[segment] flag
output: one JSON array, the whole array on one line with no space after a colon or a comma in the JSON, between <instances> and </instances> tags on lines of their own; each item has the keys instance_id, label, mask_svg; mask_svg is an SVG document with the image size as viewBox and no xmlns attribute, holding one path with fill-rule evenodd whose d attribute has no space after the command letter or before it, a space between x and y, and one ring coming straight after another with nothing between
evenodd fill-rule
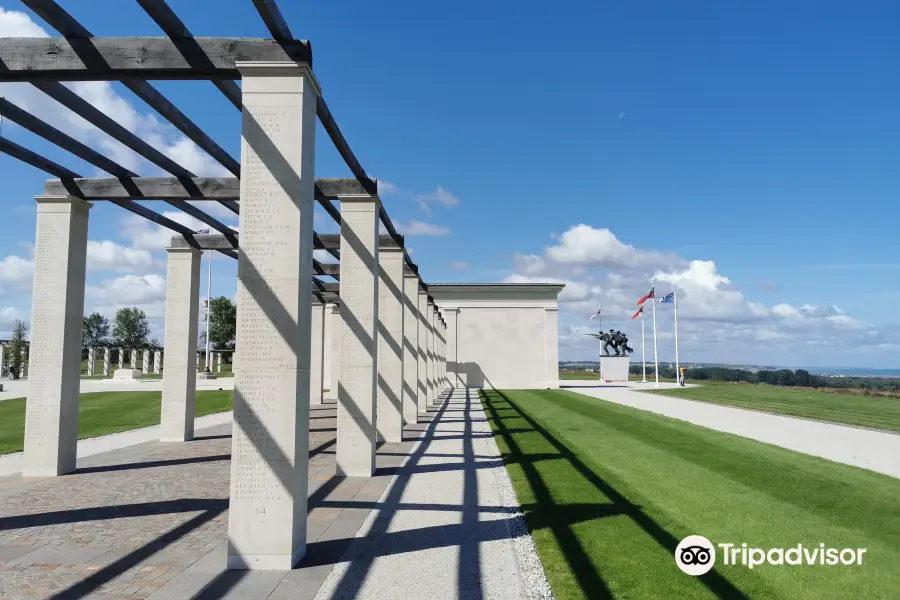
<instances>
[{"instance_id":1,"label":"flag","mask_svg":"<svg viewBox=\"0 0 900 600\"><path fill-rule=\"evenodd\" d=\"M658 303L674 303L675 299L675 295L674 292L672 292L657 300Z\"/></svg>"},{"instance_id":2,"label":"flag","mask_svg":"<svg viewBox=\"0 0 900 600\"><path fill-rule=\"evenodd\" d=\"M633 315L632 319L635 319L643 313L644 307L645 306L641 305L637 312Z\"/></svg>"},{"instance_id":3,"label":"flag","mask_svg":"<svg viewBox=\"0 0 900 600\"><path fill-rule=\"evenodd\" d=\"M644 302L649 299L654 298L655 298L655 286L653 286L647 295L646 295L640 299L637 303L638 306L643 306Z\"/></svg>"},{"instance_id":4,"label":"flag","mask_svg":"<svg viewBox=\"0 0 900 600\"><path fill-rule=\"evenodd\" d=\"M211 229L207 228L205 229L203 229L196 232L199 234L209 234Z\"/></svg>"},{"instance_id":5,"label":"flag","mask_svg":"<svg viewBox=\"0 0 900 600\"><path fill-rule=\"evenodd\" d=\"M589 316L589 320L591 320L595 318L601 314L602 307L598 305L598 309L596 313L590 317Z\"/></svg>"}]
</instances>

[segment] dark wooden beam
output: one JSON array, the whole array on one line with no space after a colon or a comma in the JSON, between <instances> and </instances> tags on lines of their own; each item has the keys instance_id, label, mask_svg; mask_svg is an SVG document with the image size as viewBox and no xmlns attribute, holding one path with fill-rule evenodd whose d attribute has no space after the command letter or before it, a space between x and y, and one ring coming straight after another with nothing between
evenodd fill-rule
<instances>
[{"instance_id":1,"label":"dark wooden beam","mask_svg":"<svg viewBox=\"0 0 900 600\"><path fill-rule=\"evenodd\" d=\"M234 230L229 227L210 215L204 212L198 208L183 200L168 200L167 203L215 229L220 232L223 236L227 238L235 236ZM234 237L235 245L237 241L236 237Z\"/></svg>"},{"instance_id":2,"label":"dark wooden beam","mask_svg":"<svg viewBox=\"0 0 900 600\"><path fill-rule=\"evenodd\" d=\"M239 163L207 135L193 122L150 84L145 81L131 79L122 81L123 85L161 115L193 142L234 175L239 175ZM23 0L24 4L36 12L49 24L63 34L84 63L94 69L107 69L108 65L90 41L92 34L53 0Z\"/></svg>"},{"instance_id":3,"label":"dark wooden beam","mask_svg":"<svg viewBox=\"0 0 900 600\"><path fill-rule=\"evenodd\" d=\"M121 178L137 177L137 174L129 170L84 144L4 99L0 97L0 115L18 124L24 128L106 172ZM44 191L49 195L71 195L71 179L64 184L57 182L59 186L51 192Z\"/></svg>"},{"instance_id":4,"label":"dark wooden beam","mask_svg":"<svg viewBox=\"0 0 900 600\"><path fill-rule=\"evenodd\" d=\"M113 119L60 83L54 82L38 82L33 85L58 102L71 110L99 129L112 137L157 166L177 177L190 178L195 175L178 164L142 139L128 130Z\"/></svg>"},{"instance_id":5,"label":"dark wooden beam","mask_svg":"<svg viewBox=\"0 0 900 600\"><path fill-rule=\"evenodd\" d=\"M276 0L253 0L253 3L273 38L280 43L286 43L292 41L293 37L275 1Z\"/></svg>"},{"instance_id":6,"label":"dark wooden beam","mask_svg":"<svg viewBox=\"0 0 900 600\"><path fill-rule=\"evenodd\" d=\"M0 136L0 151L19 160L37 168L49 174L60 178L64 181L79 177L76 173L9 140Z\"/></svg>"},{"instance_id":7,"label":"dark wooden beam","mask_svg":"<svg viewBox=\"0 0 900 600\"><path fill-rule=\"evenodd\" d=\"M322 243L328 248L340 248L340 234L317 234ZM392 236L388 235L379 235L379 241L380 247L393 247L391 248L402 247L403 241L404 241L403 236L399 236L399 241Z\"/></svg>"},{"instance_id":8,"label":"dark wooden beam","mask_svg":"<svg viewBox=\"0 0 900 600\"><path fill-rule=\"evenodd\" d=\"M64 38L0 38L0 82L69 81L137 79L150 80L234 80L242 78L234 63L241 61L274 62L290 61L312 65L312 56L309 42L300 40L290 40L282 43L269 39L225 38L193 38L210 62L206 69L194 67L181 53L173 40L167 38L95 38L86 38L77 44L83 54L90 45L106 66L85 63L72 45L72 41Z\"/></svg>"},{"instance_id":9,"label":"dark wooden beam","mask_svg":"<svg viewBox=\"0 0 900 600\"><path fill-rule=\"evenodd\" d=\"M203 70L210 70L214 67L207 56L194 38L191 32L164 0L137 0L139 4L173 42L181 53L191 66ZM242 99L241 90L233 80L213 80L212 82L238 110L242 110ZM237 175L236 171L231 171Z\"/></svg>"},{"instance_id":10,"label":"dark wooden beam","mask_svg":"<svg viewBox=\"0 0 900 600\"><path fill-rule=\"evenodd\" d=\"M216 250L221 249L234 249L239 247L240 232L234 234L233 241L220 234L197 234L192 236L191 243L184 242L177 236L173 236L171 241L172 247L191 247ZM338 236L323 234L317 234L323 245L323 249L339 249L340 240Z\"/></svg>"},{"instance_id":11,"label":"dark wooden beam","mask_svg":"<svg viewBox=\"0 0 900 600\"><path fill-rule=\"evenodd\" d=\"M320 121L338 151L353 174L363 185L369 195L377 195L377 186L374 181L370 179L354 155L331 113L323 97L319 96L317 103L317 114Z\"/></svg>"},{"instance_id":12,"label":"dark wooden beam","mask_svg":"<svg viewBox=\"0 0 900 600\"><path fill-rule=\"evenodd\" d=\"M76 196L90 200L133 199L146 200L229 200L236 201L240 199L240 181L236 178L141 178L135 177L131 179L103 178L77 179L75 184L80 192ZM362 195L366 193L362 184L355 179L337 178L316 178L316 199L322 203L331 199L352 195ZM45 183L45 191L60 189L60 182L48 179Z\"/></svg>"}]
</instances>

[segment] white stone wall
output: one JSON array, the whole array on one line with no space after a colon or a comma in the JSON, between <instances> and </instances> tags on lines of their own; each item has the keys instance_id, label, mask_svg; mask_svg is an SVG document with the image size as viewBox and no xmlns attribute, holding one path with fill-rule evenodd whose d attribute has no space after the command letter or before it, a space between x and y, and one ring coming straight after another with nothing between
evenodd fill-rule
<instances>
[{"instance_id":1,"label":"white stone wall","mask_svg":"<svg viewBox=\"0 0 900 600\"><path fill-rule=\"evenodd\" d=\"M458 381L461 387L517 389L558 388L558 295L564 286L555 284L430 284L429 291L446 314L453 313L447 324L453 324L445 330L447 363L446 370L452 382Z\"/></svg>"}]
</instances>

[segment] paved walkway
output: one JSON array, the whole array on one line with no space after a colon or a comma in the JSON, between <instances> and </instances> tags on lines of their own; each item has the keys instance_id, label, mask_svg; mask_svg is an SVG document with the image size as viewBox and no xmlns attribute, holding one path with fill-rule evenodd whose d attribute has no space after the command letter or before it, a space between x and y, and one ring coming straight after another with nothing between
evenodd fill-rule
<instances>
[{"instance_id":1,"label":"paved walkway","mask_svg":"<svg viewBox=\"0 0 900 600\"><path fill-rule=\"evenodd\" d=\"M148 598L153 600L199 598L283 599L340 598L518 599L530 597L525 589L543 591L547 587L523 523L477 399L459 391L424 423L409 428L407 441L379 446L377 474L370 478L334 478L335 408L325 407L311 411L310 456L310 505L307 555L293 571L254 572L225 570L231 437L230 424L199 430L197 440L180 444L145 443L80 459L75 474L54 478L0 477L0 598Z\"/></svg>"},{"instance_id":2,"label":"paved walkway","mask_svg":"<svg viewBox=\"0 0 900 600\"><path fill-rule=\"evenodd\" d=\"M652 412L710 428L771 444L792 450L900 478L900 435L755 411L640 392L640 387L653 384L634 384L618 387L591 386L586 382L561 382L579 393L619 404ZM660 383L660 387L675 387L675 384Z\"/></svg>"}]
</instances>

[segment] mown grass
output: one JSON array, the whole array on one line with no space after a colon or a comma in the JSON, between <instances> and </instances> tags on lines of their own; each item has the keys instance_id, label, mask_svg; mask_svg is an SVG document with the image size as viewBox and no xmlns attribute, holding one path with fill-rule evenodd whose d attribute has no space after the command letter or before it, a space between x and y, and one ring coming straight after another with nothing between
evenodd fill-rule
<instances>
[{"instance_id":1,"label":"mown grass","mask_svg":"<svg viewBox=\"0 0 900 600\"><path fill-rule=\"evenodd\" d=\"M141 391L82 393L79 405L79 439L89 438L156 425L160 423L161 392ZM23 451L25 416L25 398L0 401L0 454ZM234 391L218 391L198 391L196 396L195 417L232 410Z\"/></svg>"},{"instance_id":2,"label":"mown grass","mask_svg":"<svg viewBox=\"0 0 900 600\"><path fill-rule=\"evenodd\" d=\"M803 600L896 598L900 577L900 480L580 395L566 390L483 392L483 404L555 596L560 600L587 598L654 599L753 598ZM704 535L715 544L728 542L766 548L802 545L806 547L868 548L862 566L761 566L750 570L742 566L722 566L720 557L714 570L696 579L679 571L673 553L679 541L690 534Z\"/></svg>"},{"instance_id":3,"label":"mown grass","mask_svg":"<svg viewBox=\"0 0 900 600\"><path fill-rule=\"evenodd\" d=\"M835 394L808 388L785 388L767 385L705 382L695 387L647 391L658 394L728 406L746 408L768 412L891 431L900 433L900 399L888 397Z\"/></svg>"}]
</instances>

